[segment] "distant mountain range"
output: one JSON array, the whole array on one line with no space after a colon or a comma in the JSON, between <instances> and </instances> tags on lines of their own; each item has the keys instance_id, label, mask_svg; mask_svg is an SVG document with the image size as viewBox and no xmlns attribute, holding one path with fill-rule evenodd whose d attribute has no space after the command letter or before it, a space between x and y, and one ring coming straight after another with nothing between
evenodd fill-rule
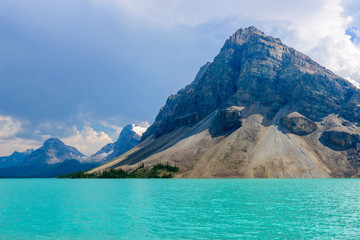
<instances>
[{"instance_id":1,"label":"distant mountain range","mask_svg":"<svg viewBox=\"0 0 360 240\"><path fill-rule=\"evenodd\" d=\"M29 149L24 152L16 152L18 151L13 152L10 156L2 157L0 157L0 169L14 166L21 164L25 158L31 154L34 150L33 149Z\"/></svg>"},{"instance_id":2,"label":"distant mountain range","mask_svg":"<svg viewBox=\"0 0 360 240\"><path fill-rule=\"evenodd\" d=\"M348 81L323 67L307 56L283 44L280 39L268 36L263 32L254 27L249 27L237 31L227 40L214 60L201 67L193 82L167 99L165 106L161 108L154 122L143 135L139 145L116 159L88 172L93 173L113 168L131 170L143 165L154 165L158 163L167 163L178 166L181 170L177 177L256 177L260 178L305 177L360 177L360 91Z\"/></svg>"},{"instance_id":3,"label":"distant mountain range","mask_svg":"<svg viewBox=\"0 0 360 240\"><path fill-rule=\"evenodd\" d=\"M106 162L120 155L129 150L138 144L141 138L142 133L146 130L146 126L128 125L121 132L118 140L114 143L108 144L95 154L89 157L87 157L81 153L75 148L64 144L61 140L54 138L48 139L39 149L33 150L28 150L24 152L15 152L9 156L0 158L0 177L55 177L59 175L71 173L72 172L88 170Z\"/></svg>"}]
</instances>

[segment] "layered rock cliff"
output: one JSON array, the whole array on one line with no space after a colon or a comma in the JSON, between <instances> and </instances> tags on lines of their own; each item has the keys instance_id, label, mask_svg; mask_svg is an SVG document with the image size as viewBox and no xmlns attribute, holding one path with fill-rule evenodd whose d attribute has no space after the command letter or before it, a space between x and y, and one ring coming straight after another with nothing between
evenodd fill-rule
<instances>
[{"instance_id":1,"label":"layered rock cliff","mask_svg":"<svg viewBox=\"0 0 360 240\"><path fill-rule=\"evenodd\" d=\"M161 162L178 165L182 171L177 177L360 177L360 147L359 143L360 125L360 91L347 81L321 66L307 56L281 43L280 39L268 36L253 26L235 32L225 43L220 52L211 63L207 63L202 67L192 83L168 98L164 107L162 107L152 126L143 134L141 144L112 162L91 171L101 171L112 168L132 169L140 164L150 165Z\"/></svg>"}]
</instances>

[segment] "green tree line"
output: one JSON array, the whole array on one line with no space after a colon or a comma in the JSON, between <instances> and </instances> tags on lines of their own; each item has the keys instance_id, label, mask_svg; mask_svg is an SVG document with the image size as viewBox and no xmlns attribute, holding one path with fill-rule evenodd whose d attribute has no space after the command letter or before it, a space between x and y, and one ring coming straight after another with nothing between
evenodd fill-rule
<instances>
[{"instance_id":1,"label":"green tree line","mask_svg":"<svg viewBox=\"0 0 360 240\"><path fill-rule=\"evenodd\" d=\"M59 176L57 178L172 178L174 173L180 172L178 166L172 166L168 164L160 164L162 163L151 166L144 166L144 164L141 165L136 169L132 171L126 171L122 169L110 169L102 172L96 173L90 173L90 174L81 171Z\"/></svg>"}]
</instances>

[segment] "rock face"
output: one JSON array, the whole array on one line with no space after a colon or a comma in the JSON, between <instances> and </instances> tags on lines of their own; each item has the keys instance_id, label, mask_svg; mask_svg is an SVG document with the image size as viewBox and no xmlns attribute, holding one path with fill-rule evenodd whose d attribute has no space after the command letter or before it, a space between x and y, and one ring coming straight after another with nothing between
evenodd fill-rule
<instances>
[{"instance_id":1,"label":"rock face","mask_svg":"<svg viewBox=\"0 0 360 240\"><path fill-rule=\"evenodd\" d=\"M360 91L347 81L321 66L307 56L283 44L279 39L268 36L253 26L237 31L229 38L213 61L202 67L192 83L168 98L164 107L162 107L154 122L144 134L138 146L110 163L93 170L100 171L110 168L120 168L129 169L136 168L139 164L152 165L160 162L175 164L183 171L177 177L356 177L360 176L358 160L359 150L352 137L340 135L320 138L324 132L335 131L346 132L350 134L360 134ZM347 151L337 151L327 146L339 145L341 137L345 137L343 146L350 147Z\"/></svg>"},{"instance_id":2,"label":"rock face","mask_svg":"<svg viewBox=\"0 0 360 240\"><path fill-rule=\"evenodd\" d=\"M56 138L51 138L44 142L43 146L27 155L20 164L16 165L16 166L0 169L0 177L54 177L63 174L71 173L71 172L90 169L93 167L98 166L90 163L82 162L87 158L83 154L73 147L65 145L63 142Z\"/></svg>"},{"instance_id":3,"label":"rock face","mask_svg":"<svg viewBox=\"0 0 360 240\"><path fill-rule=\"evenodd\" d=\"M218 55L212 63L208 63L200 70L193 83L181 90L176 94L170 96L156 118L155 122L143 136L143 140L151 135L160 136L182 125L194 125L216 110L230 103L234 103L238 106L249 106L257 102L267 108L268 118L272 119L281 106L288 104L297 109L299 113L314 121L318 121L329 114L339 112L346 120L360 122L359 116L354 114L360 111L360 97L358 92L349 82L327 70L306 56L289 47L283 45L279 39L267 36L263 32L253 27L244 29L240 29L228 39Z\"/></svg>"},{"instance_id":4,"label":"rock face","mask_svg":"<svg viewBox=\"0 0 360 240\"><path fill-rule=\"evenodd\" d=\"M236 129L242 126L241 120L242 116L241 115L241 108L234 106L226 109L222 109L219 113L220 122L222 127L224 131L228 132L235 129Z\"/></svg>"},{"instance_id":5,"label":"rock face","mask_svg":"<svg viewBox=\"0 0 360 240\"><path fill-rule=\"evenodd\" d=\"M313 132L318 128L316 124L312 121L306 118L302 117L291 117L285 116L285 117L281 119L281 123L291 132L300 136L308 135L309 134Z\"/></svg>"},{"instance_id":6,"label":"rock face","mask_svg":"<svg viewBox=\"0 0 360 240\"><path fill-rule=\"evenodd\" d=\"M336 151L344 151L356 147L356 145L360 143L360 139L358 134L351 134L346 132L330 131L326 131L321 135L320 139L319 139L322 144Z\"/></svg>"}]
</instances>

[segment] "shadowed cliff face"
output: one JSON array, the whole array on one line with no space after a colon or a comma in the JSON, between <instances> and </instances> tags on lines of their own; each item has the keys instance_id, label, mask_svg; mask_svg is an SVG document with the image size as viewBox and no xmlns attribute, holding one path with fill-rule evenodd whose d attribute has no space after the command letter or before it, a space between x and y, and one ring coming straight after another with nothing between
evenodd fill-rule
<instances>
[{"instance_id":1,"label":"shadowed cliff face","mask_svg":"<svg viewBox=\"0 0 360 240\"><path fill-rule=\"evenodd\" d=\"M360 176L359 142L355 138L360 132L360 91L346 80L336 75L301 53L281 43L279 39L268 36L253 26L237 31L229 38L213 61L202 66L194 81L176 94L169 97L156 118L155 122L143 135L139 146L110 164L96 170L121 167L127 169L135 168L139 162L150 165L162 162L176 164L184 171L179 177L339 177Z\"/></svg>"}]
</instances>

